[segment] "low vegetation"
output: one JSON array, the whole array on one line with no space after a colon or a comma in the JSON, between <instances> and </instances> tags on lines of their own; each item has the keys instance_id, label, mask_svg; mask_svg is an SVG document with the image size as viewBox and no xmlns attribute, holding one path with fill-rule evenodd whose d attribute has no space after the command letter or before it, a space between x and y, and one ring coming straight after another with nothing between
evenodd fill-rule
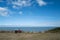
<instances>
[{"instance_id":1,"label":"low vegetation","mask_svg":"<svg viewBox=\"0 0 60 40\"><path fill-rule=\"evenodd\" d=\"M59 27L52 29L45 32L56 33L60 33L60 27Z\"/></svg>"},{"instance_id":2,"label":"low vegetation","mask_svg":"<svg viewBox=\"0 0 60 40\"><path fill-rule=\"evenodd\" d=\"M60 33L60 28L54 28L56 29L49 30L43 33L39 32L37 33L31 32L33 33L29 32L26 32L16 33L13 31L9 32L8 30L7 32L3 31L0 33L0 40L60 40L60 35L59 31Z\"/></svg>"},{"instance_id":3,"label":"low vegetation","mask_svg":"<svg viewBox=\"0 0 60 40\"><path fill-rule=\"evenodd\" d=\"M18 34L14 33L0 33L0 40L60 40L60 33L16 33Z\"/></svg>"}]
</instances>

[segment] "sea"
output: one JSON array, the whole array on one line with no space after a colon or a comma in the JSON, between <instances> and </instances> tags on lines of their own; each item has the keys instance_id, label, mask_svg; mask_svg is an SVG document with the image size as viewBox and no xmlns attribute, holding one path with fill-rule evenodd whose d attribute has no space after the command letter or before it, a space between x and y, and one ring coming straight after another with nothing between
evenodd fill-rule
<instances>
[{"instance_id":1,"label":"sea","mask_svg":"<svg viewBox=\"0 0 60 40\"><path fill-rule=\"evenodd\" d=\"M0 27L0 31L3 30L10 31L17 30L21 30L27 32L36 32L47 31L52 29L56 27Z\"/></svg>"}]
</instances>

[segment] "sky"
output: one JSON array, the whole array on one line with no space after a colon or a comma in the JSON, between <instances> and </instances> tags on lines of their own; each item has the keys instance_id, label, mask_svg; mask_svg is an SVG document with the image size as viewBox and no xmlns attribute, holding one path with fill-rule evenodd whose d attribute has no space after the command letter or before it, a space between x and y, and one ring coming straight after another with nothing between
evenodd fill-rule
<instances>
[{"instance_id":1,"label":"sky","mask_svg":"<svg viewBox=\"0 0 60 40\"><path fill-rule=\"evenodd\" d=\"M24 26L60 26L60 0L0 0L0 25L11 25Z\"/></svg>"}]
</instances>

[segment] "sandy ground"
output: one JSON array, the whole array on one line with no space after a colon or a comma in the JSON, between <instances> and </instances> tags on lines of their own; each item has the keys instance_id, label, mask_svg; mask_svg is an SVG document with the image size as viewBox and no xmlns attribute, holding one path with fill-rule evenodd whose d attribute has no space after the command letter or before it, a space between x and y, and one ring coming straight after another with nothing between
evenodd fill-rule
<instances>
[{"instance_id":1,"label":"sandy ground","mask_svg":"<svg viewBox=\"0 0 60 40\"><path fill-rule=\"evenodd\" d=\"M60 33L16 33L18 34L12 33L0 33L0 40L60 40Z\"/></svg>"}]
</instances>

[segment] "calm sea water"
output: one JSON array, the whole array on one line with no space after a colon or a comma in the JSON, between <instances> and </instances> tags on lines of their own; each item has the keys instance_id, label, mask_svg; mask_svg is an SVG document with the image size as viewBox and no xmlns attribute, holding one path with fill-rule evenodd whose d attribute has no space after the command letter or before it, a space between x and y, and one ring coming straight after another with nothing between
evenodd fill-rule
<instances>
[{"instance_id":1,"label":"calm sea water","mask_svg":"<svg viewBox=\"0 0 60 40\"><path fill-rule=\"evenodd\" d=\"M32 32L32 31L36 32L45 31L55 28L56 27L0 27L0 30L11 30L9 31L13 30L17 30L28 31Z\"/></svg>"}]
</instances>

